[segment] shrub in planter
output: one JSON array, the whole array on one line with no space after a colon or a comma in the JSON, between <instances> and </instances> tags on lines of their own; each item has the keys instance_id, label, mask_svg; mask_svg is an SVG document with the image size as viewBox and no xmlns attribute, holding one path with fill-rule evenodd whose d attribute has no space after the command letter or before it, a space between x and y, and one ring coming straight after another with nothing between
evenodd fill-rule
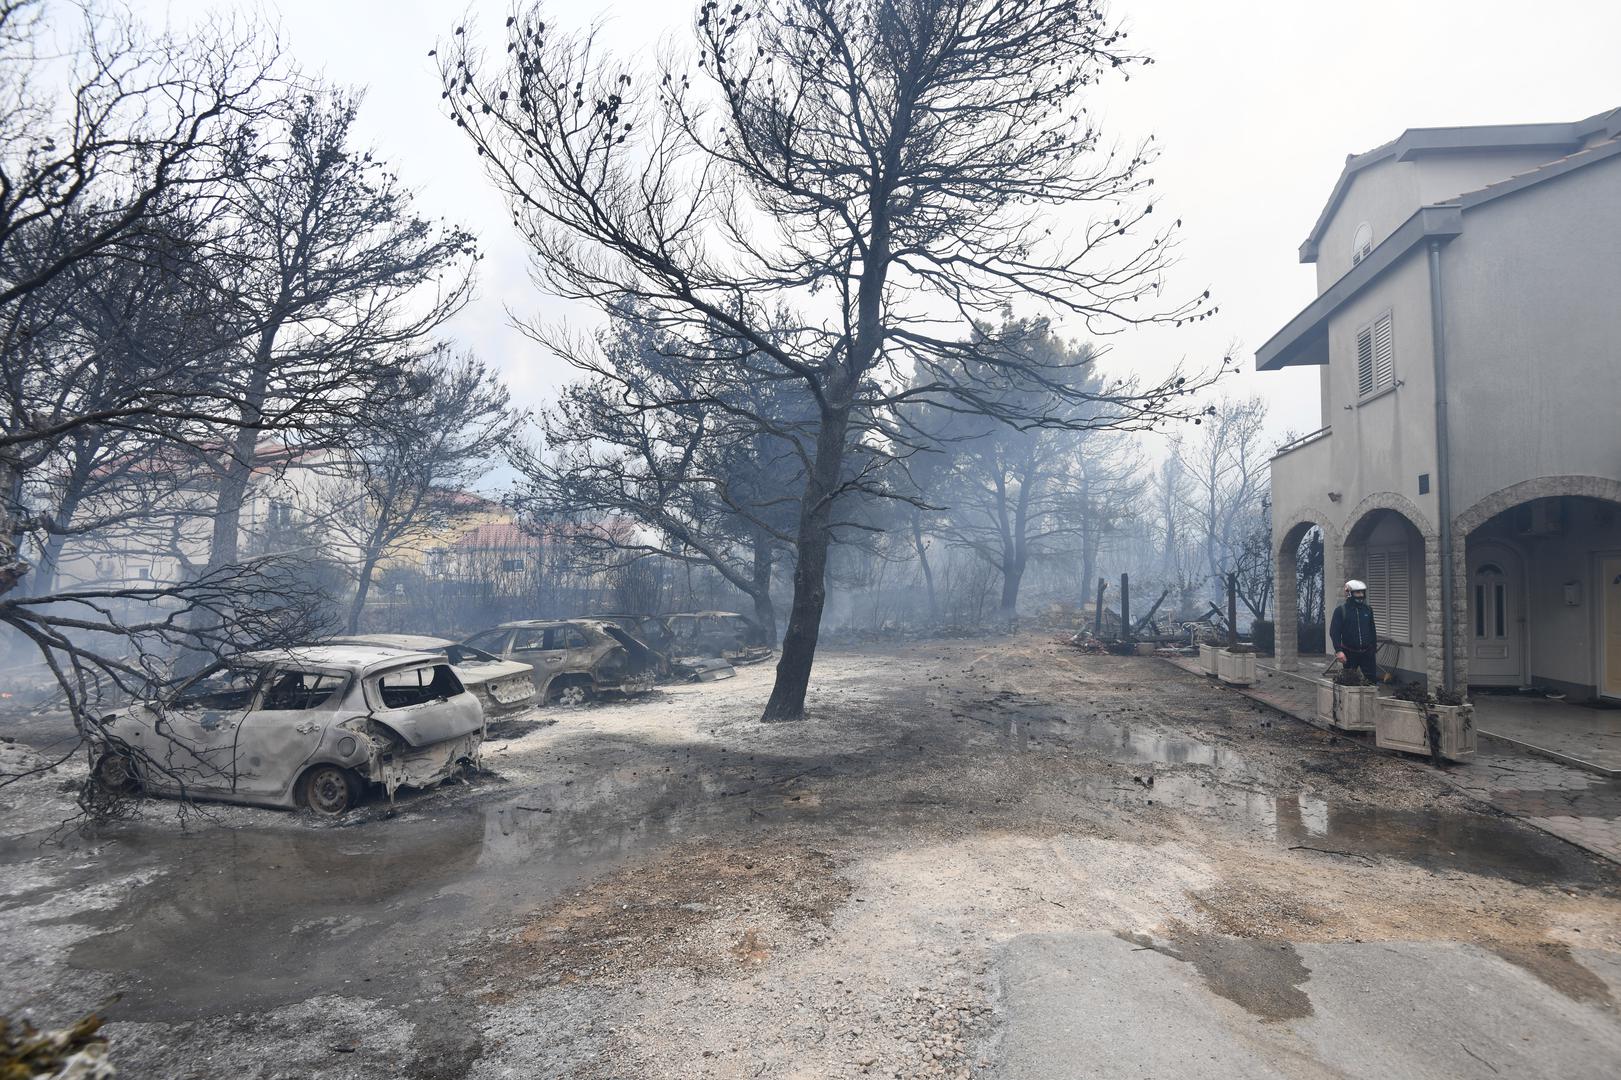
<instances>
[{"instance_id":1,"label":"shrub in planter","mask_svg":"<svg viewBox=\"0 0 1621 1080\"><path fill-rule=\"evenodd\" d=\"M1456 693L1445 693L1446 705L1417 684L1407 684L1390 697L1379 699L1375 742L1380 747L1429 756L1438 765L1444 760L1463 760L1475 754L1476 739L1472 721L1472 707Z\"/></svg>"},{"instance_id":2,"label":"shrub in planter","mask_svg":"<svg viewBox=\"0 0 1621 1080\"><path fill-rule=\"evenodd\" d=\"M1372 731L1376 729L1377 688L1366 681L1359 668L1344 668L1334 676L1331 688L1332 702L1327 720L1333 727L1347 731ZM1322 710L1322 698L1320 689L1319 714Z\"/></svg>"},{"instance_id":3,"label":"shrub in planter","mask_svg":"<svg viewBox=\"0 0 1621 1080\"><path fill-rule=\"evenodd\" d=\"M1261 652L1271 654L1275 652L1275 632L1274 623L1270 620L1257 619L1252 622L1250 631L1253 644Z\"/></svg>"},{"instance_id":4,"label":"shrub in planter","mask_svg":"<svg viewBox=\"0 0 1621 1080\"><path fill-rule=\"evenodd\" d=\"M1234 685L1246 686L1251 685L1256 681L1257 652L1252 646L1240 645L1217 651L1218 677L1224 682Z\"/></svg>"}]
</instances>

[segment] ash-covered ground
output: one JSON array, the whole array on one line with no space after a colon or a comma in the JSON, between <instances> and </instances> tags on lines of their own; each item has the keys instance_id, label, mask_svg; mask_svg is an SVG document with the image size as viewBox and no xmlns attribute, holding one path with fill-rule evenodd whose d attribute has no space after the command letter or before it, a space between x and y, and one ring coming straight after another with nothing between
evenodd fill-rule
<instances>
[{"instance_id":1,"label":"ash-covered ground","mask_svg":"<svg viewBox=\"0 0 1621 1080\"><path fill-rule=\"evenodd\" d=\"M6 828L0 844L0 1011L57 1024L110 997L112 1057L126 1076L219 1078L552 1077L1610 1076L1621 1055L1621 872L1571 846L1465 801L1424 764L1377 754L1289 720L1159 660L1090 655L1029 635L823 652L804 723L758 723L773 671L760 664L725 682L666 688L637 702L535 711L493 725L485 776L322 823L294 813L219 806L178 819L176 803L146 801L135 819L86 833L61 830L82 764L0 790ZM5 726L9 759L36 760L62 731L36 720Z\"/></svg>"}]
</instances>

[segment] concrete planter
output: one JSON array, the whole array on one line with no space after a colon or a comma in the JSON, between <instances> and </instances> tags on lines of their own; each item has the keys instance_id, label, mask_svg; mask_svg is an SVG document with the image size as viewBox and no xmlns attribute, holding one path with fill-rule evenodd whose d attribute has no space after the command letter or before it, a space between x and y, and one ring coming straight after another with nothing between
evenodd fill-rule
<instances>
[{"instance_id":1,"label":"concrete planter","mask_svg":"<svg viewBox=\"0 0 1621 1080\"><path fill-rule=\"evenodd\" d=\"M1377 699L1377 688L1372 686L1346 686L1330 683L1325 687L1319 687L1318 704L1319 716L1322 716L1325 703L1324 689L1329 690L1327 705L1330 714L1324 718L1331 726L1344 731L1376 731Z\"/></svg>"},{"instance_id":2,"label":"concrete planter","mask_svg":"<svg viewBox=\"0 0 1621 1080\"><path fill-rule=\"evenodd\" d=\"M1336 708L1336 688L1331 680L1324 679L1316 681L1316 701L1315 716L1320 722L1335 726L1338 714Z\"/></svg>"},{"instance_id":3,"label":"concrete planter","mask_svg":"<svg viewBox=\"0 0 1621 1080\"><path fill-rule=\"evenodd\" d=\"M1204 674L1214 676L1218 674L1218 666L1217 655L1219 651L1215 645L1199 644L1199 663Z\"/></svg>"},{"instance_id":4,"label":"concrete planter","mask_svg":"<svg viewBox=\"0 0 1621 1080\"><path fill-rule=\"evenodd\" d=\"M1223 649L1217 651L1217 675L1222 681L1231 685L1248 686L1255 684L1257 674L1257 653L1234 653Z\"/></svg>"},{"instance_id":5,"label":"concrete planter","mask_svg":"<svg viewBox=\"0 0 1621 1080\"><path fill-rule=\"evenodd\" d=\"M1378 702L1376 736L1377 746L1426 756L1430 754L1425 707L1416 703L1392 698L1381 698ZM1472 705L1457 706L1430 706L1436 717L1439 730L1441 756L1449 760L1460 761L1473 756L1476 750L1476 736L1472 721Z\"/></svg>"}]
</instances>

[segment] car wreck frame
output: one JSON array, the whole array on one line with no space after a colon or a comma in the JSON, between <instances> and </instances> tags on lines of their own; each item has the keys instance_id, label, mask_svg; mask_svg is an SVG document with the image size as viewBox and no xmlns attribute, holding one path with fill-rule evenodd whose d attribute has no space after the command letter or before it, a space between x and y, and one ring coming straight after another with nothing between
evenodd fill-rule
<instances>
[{"instance_id":1,"label":"car wreck frame","mask_svg":"<svg viewBox=\"0 0 1621 1080\"><path fill-rule=\"evenodd\" d=\"M158 700L138 703L104 717L89 740L93 780L105 789L286 808L303 806L319 814L339 815L358 803L369 785L380 787L391 799L400 787L428 788L477 763L484 735L484 710L442 655L371 647L329 645L250 653L211 665ZM215 688L208 681L229 672L252 678L228 679Z\"/></svg>"}]
</instances>

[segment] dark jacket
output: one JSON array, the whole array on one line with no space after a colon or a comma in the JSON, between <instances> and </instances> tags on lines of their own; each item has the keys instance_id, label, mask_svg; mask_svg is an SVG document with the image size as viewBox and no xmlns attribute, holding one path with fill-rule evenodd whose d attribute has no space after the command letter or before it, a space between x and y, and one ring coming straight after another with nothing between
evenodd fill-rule
<instances>
[{"instance_id":1,"label":"dark jacket","mask_svg":"<svg viewBox=\"0 0 1621 1080\"><path fill-rule=\"evenodd\" d=\"M1329 635L1335 652L1348 651L1364 652L1377 648L1377 637L1373 613L1368 603L1356 603L1348 599L1334 610L1329 629Z\"/></svg>"}]
</instances>

